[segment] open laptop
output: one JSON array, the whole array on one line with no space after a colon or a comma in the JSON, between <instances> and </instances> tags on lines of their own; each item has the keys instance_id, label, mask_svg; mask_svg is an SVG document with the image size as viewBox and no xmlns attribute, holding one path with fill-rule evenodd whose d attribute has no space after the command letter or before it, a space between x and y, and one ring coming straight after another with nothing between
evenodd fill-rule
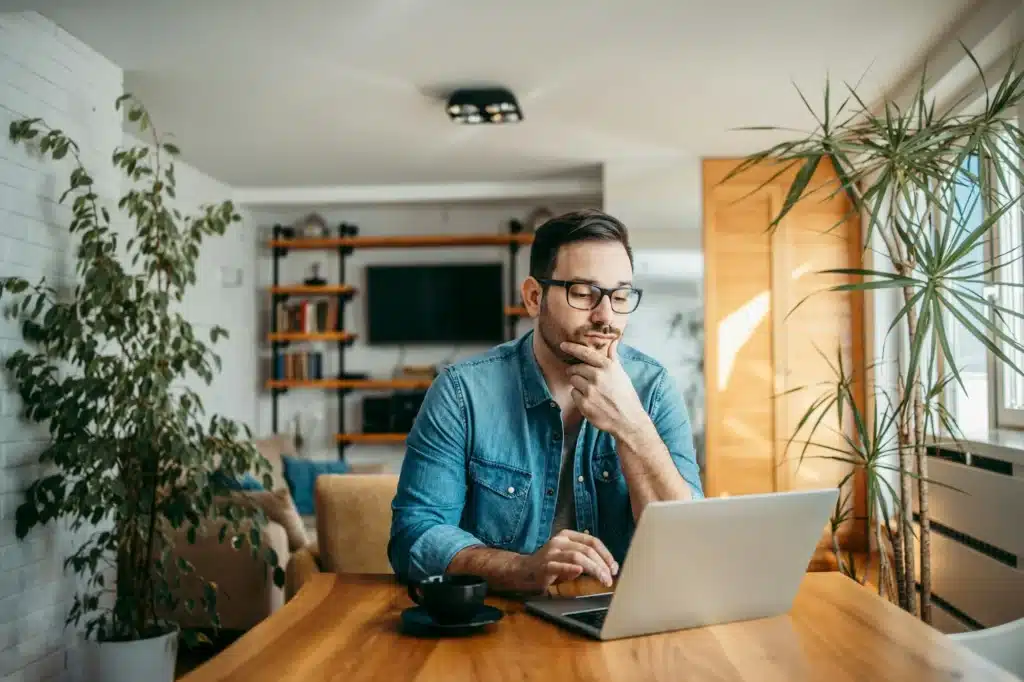
<instances>
[{"instance_id":1,"label":"open laptop","mask_svg":"<svg viewBox=\"0 0 1024 682\"><path fill-rule=\"evenodd\" d=\"M582 597L548 597L527 600L527 611L596 639L607 640L773 616L788 612L837 501L838 488L820 490L759 494L674 502L650 502L640 516L614 592Z\"/></svg>"}]
</instances>

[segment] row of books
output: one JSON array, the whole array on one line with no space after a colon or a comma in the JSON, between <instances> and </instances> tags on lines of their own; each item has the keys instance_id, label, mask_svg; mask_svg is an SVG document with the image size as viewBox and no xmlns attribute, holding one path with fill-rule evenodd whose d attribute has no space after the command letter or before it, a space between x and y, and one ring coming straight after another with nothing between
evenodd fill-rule
<instances>
[{"instance_id":1,"label":"row of books","mask_svg":"<svg viewBox=\"0 0 1024 682\"><path fill-rule=\"evenodd\" d=\"M323 378L323 353L319 351L294 351L277 354L274 369L274 379L295 380L311 380Z\"/></svg>"},{"instance_id":2,"label":"row of books","mask_svg":"<svg viewBox=\"0 0 1024 682\"><path fill-rule=\"evenodd\" d=\"M336 331L338 324L338 301L334 299L302 299L300 300L283 301L276 304L276 329L280 332L293 332L314 333Z\"/></svg>"}]
</instances>

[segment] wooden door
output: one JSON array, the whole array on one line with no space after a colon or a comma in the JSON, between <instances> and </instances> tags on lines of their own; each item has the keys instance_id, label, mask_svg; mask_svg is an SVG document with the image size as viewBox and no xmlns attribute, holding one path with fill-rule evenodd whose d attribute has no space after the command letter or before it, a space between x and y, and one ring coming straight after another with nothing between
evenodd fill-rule
<instances>
[{"instance_id":1,"label":"wooden door","mask_svg":"<svg viewBox=\"0 0 1024 682\"><path fill-rule=\"evenodd\" d=\"M796 169L760 187L778 171L778 167L761 166L722 184L723 179L739 163L739 159L716 159L703 162L706 306L707 446L706 472L708 495L732 495L835 486L850 469L848 465L814 457L830 453L824 448L809 448L806 459L798 466L801 444L786 445L804 412L822 389L818 384L837 378L820 351L834 364L839 350L847 368L854 367L863 377L863 307L860 294L827 292L828 288L851 278L818 274L825 269L858 266L861 261L859 217L850 215L851 204L844 193L828 198L834 185L801 200L774 231L767 229L780 210ZM814 441L842 448L841 428L849 434L850 424L840 425L831 416L819 427ZM813 188L835 178L833 167L822 164L808 187ZM815 388L785 395L788 390L803 386ZM794 313L796 304L813 293ZM863 380L858 382L863 406Z\"/></svg>"}]
</instances>

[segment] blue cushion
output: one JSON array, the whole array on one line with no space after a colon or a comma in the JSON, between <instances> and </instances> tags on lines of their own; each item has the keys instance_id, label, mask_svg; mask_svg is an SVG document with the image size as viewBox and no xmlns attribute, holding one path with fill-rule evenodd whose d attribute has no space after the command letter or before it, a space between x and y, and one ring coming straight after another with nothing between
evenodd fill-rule
<instances>
[{"instance_id":1,"label":"blue cushion","mask_svg":"<svg viewBox=\"0 0 1024 682\"><path fill-rule=\"evenodd\" d=\"M296 507L301 515L311 515L315 513L313 497L315 480L320 474L341 474L350 473L349 465L341 460L309 460L282 456L284 478L289 486Z\"/></svg>"},{"instance_id":2,"label":"blue cushion","mask_svg":"<svg viewBox=\"0 0 1024 682\"><path fill-rule=\"evenodd\" d=\"M247 473L240 478L233 478L220 471L216 471L211 476L217 484L232 490L264 490L262 483L251 474Z\"/></svg>"}]
</instances>

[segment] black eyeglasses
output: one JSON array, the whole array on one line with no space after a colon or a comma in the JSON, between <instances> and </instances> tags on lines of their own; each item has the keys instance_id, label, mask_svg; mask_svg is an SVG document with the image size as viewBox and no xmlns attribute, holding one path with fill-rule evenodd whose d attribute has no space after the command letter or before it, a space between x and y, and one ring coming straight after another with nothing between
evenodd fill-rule
<instances>
[{"instance_id":1,"label":"black eyeglasses","mask_svg":"<svg viewBox=\"0 0 1024 682\"><path fill-rule=\"evenodd\" d=\"M566 293L567 303L573 308L581 310L592 310L598 307L604 297L608 296L613 311L620 314L628 314L634 311L639 305L642 295L642 290L627 286L612 288L604 288L591 283L549 279L537 279L541 284L564 287Z\"/></svg>"}]
</instances>

